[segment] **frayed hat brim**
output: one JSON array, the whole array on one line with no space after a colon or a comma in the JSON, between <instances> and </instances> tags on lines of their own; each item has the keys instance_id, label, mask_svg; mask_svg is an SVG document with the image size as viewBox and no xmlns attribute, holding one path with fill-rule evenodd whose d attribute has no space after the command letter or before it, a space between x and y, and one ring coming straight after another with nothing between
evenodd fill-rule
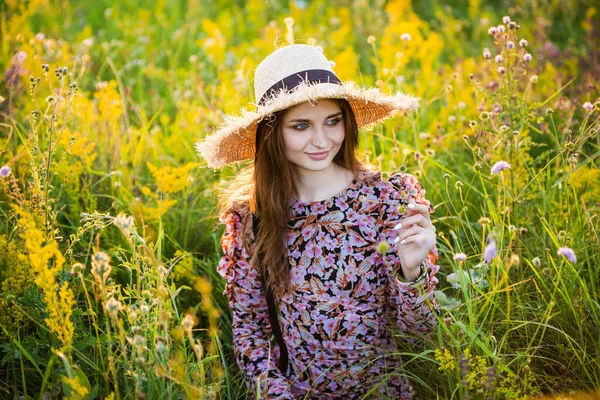
<instances>
[{"instance_id":1,"label":"frayed hat brim","mask_svg":"<svg viewBox=\"0 0 600 400\"><path fill-rule=\"evenodd\" d=\"M229 116L217 131L195 145L199 155L205 159L209 167L216 168L253 158L255 150L255 137L258 124L266 117L276 112L307 101L313 102L320 99L333 98L342 98L347 100L352 108L355 115L358 128L367 127L384 120L400 112L406 112L417 111L419 104L419 98L401 93L391 96L382 94L377 88L364 89L351 82L341 84L304 82L296 87L292 93L282 90L263 106L258 107L256 111L242 111L241 115L233 117Z\"/></svg>"}]
</instances>

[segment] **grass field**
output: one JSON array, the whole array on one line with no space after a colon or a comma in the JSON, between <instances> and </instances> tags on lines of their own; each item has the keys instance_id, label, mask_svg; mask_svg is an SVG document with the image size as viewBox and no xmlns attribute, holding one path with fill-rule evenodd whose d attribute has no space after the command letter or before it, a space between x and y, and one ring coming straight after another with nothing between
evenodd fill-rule
<instances>
[{"instance_id":1,"label":"grass field","mask_svg":"<svg viewBox=\"0 0 600 400\"><path fill-rule=\"evenodd\" d=\"M420 399L520 399L542 395L552 398L592 398L600 388L600 10L596 1L538 0L532 2L367 0L308 1L240 0L77 1L3 0L0 5L0 398L154 399L161 398L238 399L247 395L232 353L231 315L216 268L220 255L216 194L242 166L208 170L192 146L243 107L253 109L252 75L257 63L275 48L294 42L321 46L340 78L389 93L400 91L421 97L420 111L405 118L395 118L360 135L362 158L388 172L407 171L418 177L435 207L440 269L437 299L443 310L437 331L415 346L398 339L406 370Z\"/></svg>"}]
</instances>

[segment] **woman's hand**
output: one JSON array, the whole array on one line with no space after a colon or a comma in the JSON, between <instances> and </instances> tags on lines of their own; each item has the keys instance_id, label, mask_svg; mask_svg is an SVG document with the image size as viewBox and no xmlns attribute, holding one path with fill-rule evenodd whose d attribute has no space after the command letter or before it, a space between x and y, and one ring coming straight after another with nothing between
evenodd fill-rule
<instances>
[{"instance_id":1,"label":"woman's hand","mask_svg":"<svg viewBox=\"0 0 600 400\"><path fill-rule=\"evenodd\" d=\"M416 203L410 203L404 216L394 229L399 231L399 235L395 241L397 246L396 250L401 263L404 278L408 281L414 281L420 274L420 265L424 260L428 254L436 246L436 228L432 223L430 217L430 212L428 206Z\"/></svg>"}]
</instances>

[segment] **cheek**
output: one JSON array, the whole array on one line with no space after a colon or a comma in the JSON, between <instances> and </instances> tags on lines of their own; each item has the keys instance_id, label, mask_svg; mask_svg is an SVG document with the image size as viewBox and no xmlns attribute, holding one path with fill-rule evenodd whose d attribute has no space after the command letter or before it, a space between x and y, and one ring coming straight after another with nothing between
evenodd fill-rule
<instances>
[{"instance_id":1,"label":"cheek","mask_svg":"<svg viewBox=\"0 0 600 400\"><path fill-rule=\"evenodd\" d=\"M331 138L336 144L341 145L344 140L345 136L345 131L343 126L339 127L341 128L334 130L336 131L332 134Z\"/></svg>"},{"instance_id":2,"label":"cheek","mask_svg":"<svg viewBox=\"0 0 600 400\"><path fill-rule=\"evenodd\" d=\"M304 148L304 143L302 137L299 135L283 131L283 142L286 152L291 152L301 150Z\"/></svg>"}]
</instances>

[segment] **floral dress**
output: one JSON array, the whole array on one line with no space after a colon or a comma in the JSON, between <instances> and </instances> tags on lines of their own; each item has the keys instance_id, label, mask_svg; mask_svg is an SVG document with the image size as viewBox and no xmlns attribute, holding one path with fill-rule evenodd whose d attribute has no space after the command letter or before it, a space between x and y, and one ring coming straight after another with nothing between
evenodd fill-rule
<instances>
[{"instance_id":1,"label":"floral dress","mask_svg":"<svg viewBox=\"0 0 600 400\"><path fill-rule=\"evenodd\" d=\"M220 218L227 228L221 240L224 255L218 266L218 272L227 280L225 292L233 311L233 343L237 360L250 390L250 397L255 397L260 386L261 398L278 399L357 399L367 395L371 398L413 399L412 388L402 372L400 359L392 354L396 349L390 324L394 322L401 333L421 335L435 327L437 310L433 295L437 269L437 252L435 248L422 263L422 275L414 282L406 283L401 277L401 268L394 241L398 234L393 228L400 220L408 203L415 202L432 206L424 197L425 192L414 176L407 174L395 174L384 180L378 172L362 171L345 190L324 201L308 202L291 199L288 227L287 250L292 282L292 291L276 301L279 305L282 334L288 350L290 367L286 375L276 367L280 348L270 340L271 331L266 300L257 271L249 265L253 244L252 222L247 205L234 206Z\"/></svg>"}]
</instances>

